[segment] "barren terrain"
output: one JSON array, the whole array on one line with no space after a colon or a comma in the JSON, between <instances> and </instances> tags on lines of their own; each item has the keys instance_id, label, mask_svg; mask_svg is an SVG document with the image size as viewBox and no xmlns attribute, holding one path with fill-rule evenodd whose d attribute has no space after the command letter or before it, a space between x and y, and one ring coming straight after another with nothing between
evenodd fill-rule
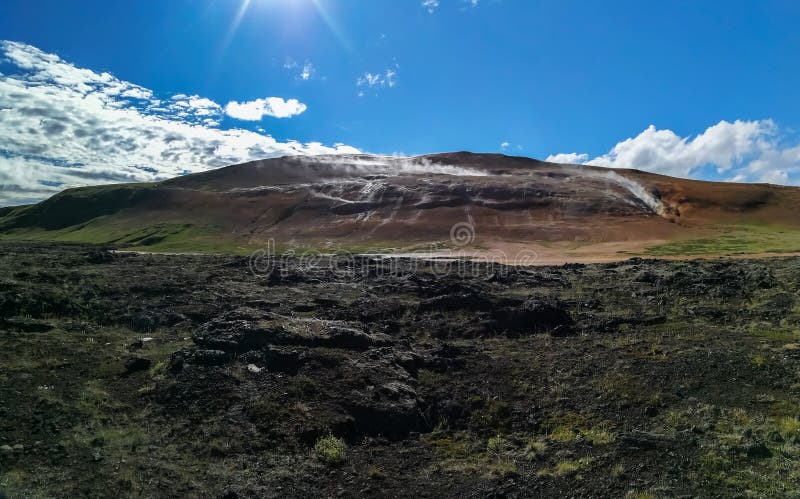
<instances>
[{"instance_id":1,"label":"barren terrain","mask_svg":"<svg viewBox=\"0 0 800 499\"><path fill-rule=\"evenodd\" d=\"M635 259L607 264L519 267L423 260L329 257L314 262L234 257L114 253L94 245L28 243L0 243L0 492L12 497L313 497L317 496L430 497L551 497L792 496L800 485L800 347L797 258L677 261Z\"/></svg>"}]
</instances>

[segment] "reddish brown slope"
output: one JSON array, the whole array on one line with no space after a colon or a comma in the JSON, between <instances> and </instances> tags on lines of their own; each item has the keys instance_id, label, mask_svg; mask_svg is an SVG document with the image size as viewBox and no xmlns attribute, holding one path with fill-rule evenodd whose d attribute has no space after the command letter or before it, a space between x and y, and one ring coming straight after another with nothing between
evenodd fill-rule
<instances>
[{"instance_id":1,"label":"reddish brown slope","mask_svg":"<svg viewBox=\"0 0 800 499\"><path fill-rule=\"evenodd\" d=\"M469 247L492 248L569 242L606 244L615 251L640 248L647 243L701 236L718 224L775 223L797 228L796 214L800 205L800 189L767 185L715 183L677 179L633 170L611 170L597 167L553 164L526 158L489 154L449 153L409 158L357 156L290 157L259 161L177 178L148 188L147 195L135 196L112 211L97 211L98 218L81 220L94 228L108 225L139 228L149 224L201 226L241 245L257 245L271 239L284 246L324 245L369 248L410 246L426 243L449 243L451 228L456 224L469 224L475 236ZM23 216L13 213L0 220L5 230L41 226L77 197L90 205L96 196L65 193L34 207ZM81 213L96 213L83 207Z\"/></svg>"}]
</instances>

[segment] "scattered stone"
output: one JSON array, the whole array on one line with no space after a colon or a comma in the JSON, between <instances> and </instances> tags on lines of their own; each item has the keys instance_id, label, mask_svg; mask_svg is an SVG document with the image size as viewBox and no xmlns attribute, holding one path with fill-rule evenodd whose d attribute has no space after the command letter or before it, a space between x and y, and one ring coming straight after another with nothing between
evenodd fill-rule
<instances>
[{"instance_id":1,"label":"scattered stone","mask_svg":"<svg viewBox=\"0 0 800 499\"><path fill-rule=\"evenodd\" d=\"M99 251L92 251L88 253L87 258L88 262L92 264L105 264L113 262L115 260L115 256L112 252L104 250Z\"/></svg>"},{"instance_id":2,"label":"scattered stone","mask_svg":"<svg viewBox=\"0 0 800 499\"><path fill-rule=\"evenodd\" d=\"M350 349L363 350L371 347L384 346L391 344L391 340L388 336L380 334L368 334L353 328L338 326L332 326L326 329L325 335L320 336L316 339L310 341L310 346L326 346Z\"/></svg>"},{"instance_id":3,"label":"scattered stone","mask_svg":"<svg viewBox=\"0 0 800 499\"><path fill-rule=\"evenodd\" d=\"M226 364L230 355L222 350L204 350L197 350L192 353L188 362L195 365L210 366L218 366Z\"/></svg>"},{"instance_id":4,"label":"scattered stone","mask_svg":"<svg viewBox=\"0 0 800 499\"><path fill-rule=\"evenodd\" d=\"M125 368L129 373L148 370L151 366L153 362L149 359L140 357L130 357L125 363Z\"/></svg>"},{"instance_id":5,"label":"scattered stone","mask_svg":"<svg viewBox=\"0 0 800 499\"><path fill-rule=\"evenodd\" d=\"M133 315L130 319L130 326L134 331L141 332L149 332L153 331L156 327L158 323L157 319L150 315L143 313Z\"/></svg>"},{"instance_id":6,"label":"scattered stone","mask_svg":"<svg viewBox=\"0 0 800 499\"><path fill-rule=\"evenodd\" d=\"M295 350L288 350L280 348L270 348L264 352L264 359L268 370L272 372L278 372L293 375L297 374L304 361L299 352Z\"/></svg>"},{"instance_id":7,"label":"scattered stone","mask_svg":"<svg viewBox=\"0 0 800 499\"><path fill-rule=\"evenodd\" d=\"M555 336L566 336L573 332L574 322L564 304L557 301L548 301L532 298L517 307L502 309L493 313L500 329L504 329L511 333L526 333L549 332Z\"/></svg>"},{"instance_id":8,"label":"scattered stone","mask_svg":"<svg viewBox=\"0 0 800 499\"><path fill-rule=\"evenodd\" d=\"M667 447L674 447L686 442L682 442L676 438L666 435L635 430L632 432L621 435L621 441L631 447L642 449L651 449Z\"/></svg>"},{"instance_id":9,"label":"scattered stone","mask_svg":"<svg viewBox=\"0 0 800 499\"><path fill-rule=\"evenodd\" d=\"M419 310L423 312L432 310L445 311L465 310L478 311L490 310L493 306L492 300L488 297L477 291L472 291L467 293L443 295L431 298L420 303Z\"/></svg>"},{"instance_id":10,"label":"scattered stone","mask_svg":"<svg viewBox=\"0 0 800 499\"><path fill-rule=\"evenodd\" d=\"M759 442L748 445L745 450L748 457L753 458L760 459L772 457L772 453L766 445L762 442Z\"/></svg>"},{"instance_id":11,"label":"scattered stone","mask_svg":"<svg viewBox=\"0 0 800 499\"><path fill-rule=\"evenodd\" d=\"M128 346L128 350L131 351L135 351L140 349L143 348L144 344L141 340L136 340L129 345Z\"/></svg>"}]
</instances>

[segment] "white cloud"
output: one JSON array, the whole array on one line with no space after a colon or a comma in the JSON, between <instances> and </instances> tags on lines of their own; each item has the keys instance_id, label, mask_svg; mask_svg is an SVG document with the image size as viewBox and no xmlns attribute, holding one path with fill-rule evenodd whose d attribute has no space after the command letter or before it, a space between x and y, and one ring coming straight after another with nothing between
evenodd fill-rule
<instances>
[{"instance_id":1,"label":"white cloud","mask_svg":"<svg viewBox=\"0 0 800 499\"><path fill-rule=\"evenodd\" d=\"M431 15L439 6L439 0L424 0L421 4L421 6L425 8Z\"/></svg>"},{"instance_id":2,"label":"white cloud","mask_svg":"<svg viewBox=\"0 0 800 499\"><path fill-rule=\"evenodd\" d=\"M440 0L423 0L420 5L427 10L429 14L433 14L440 5ZM478 6L480 0L462 0L462 5L466 5L459 8L458 10L464 11L468 8L474 8Z\"/></svg>"},{"instance_id":3,"label":"white cloud","mask_svg":"<svg viewBox=\"0 0 800 499\"><path fill-rule=\"evenodd\" d=\"M554 155L550 155L544 161L556 163L577 164L582 164L586 163L589 158L589 154L567 153L561 153Z\"/></svg>"},{"instance_id":4,"label":"white cloud","mask_svg":"<svg viewBox=\"0 0 800 499\"><path fill-rule=\"evenodd\" d=\"M587 154L568 153L549 156L548 161L573 163L578 162L613 168L634 168L678 177L728 180L742 182L772 182L786 184L800 184L800 146L786 146L784 142L785 136L772 120L737 121L731 122L722 120L695 137L681 137L671 130L659 129L652 125L635 137L629 138L616 144L608 153L590 160Z\"/></svg>"},{"instance_id":5,"label":"white cloud","mask_svg":"<svg viewBox=\"0 0 800 499\"><path fill-rule=\"evenodd\" d=\"M748 156L758 153L768 147L770 137L774 135L776 127L771 120L755 121L737 121L732 123L724 121L710 127L703 133L695 137L681 137L670 130L658 130L652 125L635 137L620 142L608 153L592 160L592 164L615 167L633 167L680 176L689 176L693 168L709 164L716 165L721 172L728 170Z\"/></svg>"},{"instance_id":6,"label":"white cloud","mask_svg":"<svg viewBox=\"0 0 800 499\"><path fill-rule=\"evenodd\" d=\"M371 87L380 83L381 79L381 74L374 74L369 72L365 72L363 76L359 77L357 80L357 86L365 85Z\"/></svg>"},{"instance_id":7,"label":"white cloud","mask_svg":"<svg viewBox=\"0 0 800 499\"><path fill-rule=\"evenodd\" d=\"M217 126L221 117L221 106L215 102L207 98L203 98L197 95L188 96L184 94L176 94L167 101L157 101L157 105L149 106L149 111L173 118L179 118L185 121L197 123L202 123L211 126Z\"/></svg>"},{"instance_id":8,"label":"white cloud","mask_svg":"<svg viewBox=\"0 0 800 499\"><path fill-rule=\"evenodd\" d=\"M300 74L300 79L304 80L309 80L312 76L315 70L313 66L310 62L306 62L304 65Z\"/></svg>"},{"instance_id":9,"label":"white cloud","mask_svg":"<svg viewBox=\"0 0 800 499\"><path fill-rule=\"evenodd\" d=\"M397 83L397 65L395 65L395 69L387 69L383 72L378 72L374 73L368 72L363 73L363 75L358 77L356 81L356 86L377 90L383 88L393 88ZM358 95L360 97L364 95L364 91L359 91Z\"/></svg>"},{"instance_id":10,"label":"white cloud","mask_svg":"<svg viewBox=\"0 0 800 499\"><path fill-rule=\"evenodd\" d=\"M391 87L389 88L394 87L396 83L396 79L395 79L397 75L396 71L389 69L387 69L385 73L385 80L386 86Z\"/></svg>"},{"instance_id":11,"label":"white cloud","mask_svg":"<svg viewBox=\"0 0 800 499\"><path fill-rule=\"evenodd\" d=\"M316 69L311 62L307 61L301 66L298 62L291 58L287 58L283 64L283 68L291 71L294 73L299 67L300 72L295 74L295 79L300 80L307 81L313 78L316 71Z\"/></svg>"},{"instance_id":12,"label":"white cloud","mask_svg":"<svg viewBox=\"0 0 800 499\"><path fill-rule=\"evenodd\" d=\"M286 118L301 114L307 109L307 106L296 99L291 99L285 100L278 97L269 97L265 99L257 99L253 101L239 103L234 101L228 103L225 107L225 113L230 117L241 120L250 121L259 121L265 116L270 116L278 118Z\"/></svg>"},{"instance_id":13,"label":"white cloud","mask_svg":"<svg viewBox=\"0 0 800 499\"><path fill-rule=\"evenodd\" d=\"M355 153L358 149L342 144L326 146L316 142L278 141L269 135L247 130L218 128L224 109L212 100L195 95L180 94L164 99L156 98L151 90L118 79L112 75L79 68L29 45L0 40L0 59L9 67L0 78L0 206L36 201L65 188L111 182L156 181L179 175L262 158L293 154ZM286 116L296 114L304 105L293 99L272 101L262 98L263 114Z\"/></svg>"},{"instance_id":14,"label":"white cloud","mask_svg":"<svg viewBox=\"0 0 800 499\"><path fill-rule=\"evenodd\" d=\"M500 144L500 148L504 150L510 147L510 143L506 141L505 141Z\"/></svg>"}]
</instances>

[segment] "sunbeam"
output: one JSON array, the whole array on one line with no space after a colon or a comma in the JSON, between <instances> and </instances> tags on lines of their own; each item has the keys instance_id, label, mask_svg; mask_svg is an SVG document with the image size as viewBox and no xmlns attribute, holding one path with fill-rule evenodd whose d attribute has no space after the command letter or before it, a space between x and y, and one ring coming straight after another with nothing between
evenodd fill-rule
<instances>
[{"instance_id":1,"label":"sunbeam","mask_svg":"<svg viewBox=\"0 0 800 499\"><path fill-rule=\"evenodd\" d=\"M349 51L351 50L351 44L336 20L331 16L322 4L321 0L311 0L322 20L336 37L344 48Z\"/></svg>"},{"instance_id":2,"label":"sunbeam","mask_svg":"<svg viewBox=\"0 0 800 499\"><path fill-rule=\"evenodd\" d=\"M224 53L237 31L252 1L253 0L242 0L238 10L219 48L219 54Z\"/></svg>"}]
</instances>

